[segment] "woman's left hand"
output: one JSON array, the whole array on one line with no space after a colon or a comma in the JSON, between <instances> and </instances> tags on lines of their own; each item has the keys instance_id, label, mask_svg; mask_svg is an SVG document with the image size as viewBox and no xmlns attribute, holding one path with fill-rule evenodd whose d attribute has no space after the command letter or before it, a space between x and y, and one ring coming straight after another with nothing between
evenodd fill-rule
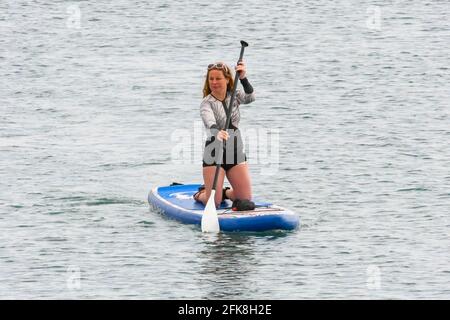
<instances>
[{"instance_id":1,"label":"woman's left hand","mask_svg":"<svg viewBox=\"0 0 450 320\"><path fill-rule=\"evenodd\" d=\"M242 61L241 60L235 68L236 72L239 72L239 79L244 79L246 76L246 67L244 62Z\"/></svg>"}]
</instances>

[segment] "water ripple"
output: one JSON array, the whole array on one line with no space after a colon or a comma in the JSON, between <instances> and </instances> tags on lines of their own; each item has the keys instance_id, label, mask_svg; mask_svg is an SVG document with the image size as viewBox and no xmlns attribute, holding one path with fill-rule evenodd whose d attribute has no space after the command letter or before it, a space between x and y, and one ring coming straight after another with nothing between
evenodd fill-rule
<instances>
[{"instance_id":1,"label":"water ripple","mask_svg":"<svg viewBox=\"0 0 450 320\"><path fill-rule=\"evenodd\" d=\"M0 271L3 276L0 298L97 299L241 299L405 299L450 298L450 291L442 284L449 283L450 174L448 83L450 83L448 45L448 5L445 1L363 4L352 1L344 3L317 1L299 5L295 1L275 2L250 0L243 11L239 3L195 1L183 2L118 0L105 7L102 2L7 2L2 13L1 65L0 210ZM197 227L180 224L149 210L145 199L151 187L175 182L201 182L201 162L194 146L201 145L201 137L195 135L197 122L202 126L198 111L206 65L220 59L232 64L237 58L240 38L251 43L246 52L248 75L257 96L255 103L241 107L242 129L279 129L278 163L269 163L263 152L249 157L254 194L297 211L303 224L296 232L268 233L225 233L213 238L203 235ZM182 146L188 159L181 162L172 161L175 132L183 134ZM239 9L243 23L234 23Z\"/></svg>"}]
</instances>

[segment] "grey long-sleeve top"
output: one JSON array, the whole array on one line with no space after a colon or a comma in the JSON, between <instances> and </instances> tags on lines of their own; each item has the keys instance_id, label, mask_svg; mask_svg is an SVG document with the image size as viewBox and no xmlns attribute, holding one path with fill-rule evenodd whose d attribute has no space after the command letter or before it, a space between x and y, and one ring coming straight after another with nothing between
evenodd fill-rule
<instances>
[{"instance_id":1,"label":"grey long-sleeve top","mask_svg":"<svg viewBox=\"0 0 450 320\"><path fill-rule=\"evenodd\" d=\"M204 125L207 130L216 129L225 129L226 121L227 116L221 101L216 99L215 97L210 94L202 100L200 107L200 112ZM248 104L255 101L255 95L252 87L246 78L241 80L241 82L244 88L244 92L237 90L231 117L231 123L238 128L240 120L240 115L239 104ZM225 101L228 109L232 93L228 91Z\"/></svg>"}]
</instances>

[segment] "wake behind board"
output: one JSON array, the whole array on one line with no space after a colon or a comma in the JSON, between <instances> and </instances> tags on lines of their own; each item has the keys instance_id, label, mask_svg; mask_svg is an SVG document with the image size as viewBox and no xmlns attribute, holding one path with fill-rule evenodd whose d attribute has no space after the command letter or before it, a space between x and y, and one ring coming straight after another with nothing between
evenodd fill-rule
<instances>
[{"instance_id":1,"label":"wake behind board","mask_svg":"<svg viewBox=\"0 0 450 320\"><path fill-rule=\"evenodd\" d=\"M260 201L255 201L256 206L255 210L247 211L232 211L231 206L231 201L227 200L222 202L217 211L221 231L258 231L281 230L292 230L298 228L299 224L299 216L293 212L284 208L268 203ZM166 216L177 220L183 223L200 225L205 206L193 199L193 194L198 191L199 184L188 184L184 185L177 185L156 187L151 190L148 196L149 204Z\"/></svg>"}]
</instances>

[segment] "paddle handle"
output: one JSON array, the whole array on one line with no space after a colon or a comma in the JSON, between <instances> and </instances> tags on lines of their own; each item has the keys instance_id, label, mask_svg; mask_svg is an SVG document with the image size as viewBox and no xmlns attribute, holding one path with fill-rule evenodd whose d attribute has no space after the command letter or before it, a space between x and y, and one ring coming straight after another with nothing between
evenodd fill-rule
<instances>
[{"instance_id":1,"label":"paddle handle","mask_svg":"<svg viewBox=\"0 0 450 320\"><path fill-rule=\"evenodd\" d=\"M237 86L239 78L239 74L240 73L236 72L234 82L232 93L230 100L225 128L224 129L225 131L229 127L231 120L231 118L232 110L236 94ZM212 190L216 190L216 188L219 172L219 168L220 168L223 156L223 141L221 141L220 144L220 148L216 149L217 151L218 149L218 154L216 158L216 167ZM248 43L242 40L240 41L241 45L241 49L239 58L238 63L242 61L244 53L245 48L248 46Z\"/></svg>"},{"instance_id":2,"label":"paddle handle","mask_svg":"<svg viewBox=\"0 0 450 320\"><path fill-rule=\"evenodd\" d=\"M232 110L236 94L238 81L239 79L239 74L240 73L236 72L234 82L232 93L228 110L227 119L226 124L224 130L227 130L230 124L231 120L231 118ZM248 43L242 40L241 41L241 49L239 59L237 63L238 65L243 59L244 51L245 49L248 45Z\"/></svg>"}]
</instances>

